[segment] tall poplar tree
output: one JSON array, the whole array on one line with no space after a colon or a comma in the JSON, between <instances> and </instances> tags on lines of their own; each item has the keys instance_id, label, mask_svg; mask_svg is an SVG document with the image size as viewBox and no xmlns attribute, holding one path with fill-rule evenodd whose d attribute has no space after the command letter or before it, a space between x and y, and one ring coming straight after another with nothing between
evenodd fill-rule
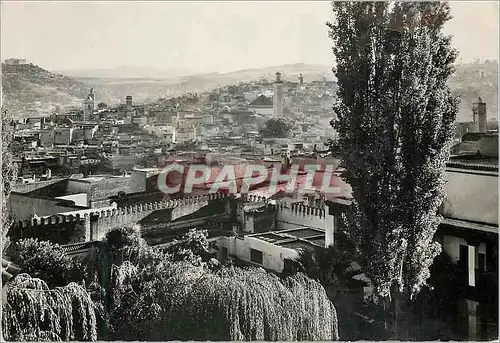
<instances>
[{"instance_id":1,"label":"tall poplar tree","mask_svg":"<svg viewBox=\"0 0 500 343\"><path fill-rule=\"evenodd\" d=\"M362 266L382 299L391 300L396 294L408 300L420 290L429 276L429 267L442 248L433 238L441 219L438 209L444 197L443 191L445 164L448 159L453 127L458 107L458 99L453 96L446 80L455 71L453 66L457 53L450 45L451 38L442 33L443 24L451 18L449 6L442 2L380 2L332 2L335 21L328 24L336 65L334 71L338 85L338 101L334 108L337 119L331 123L339 134L340 151L347 170L346 179L352 187L354 202L344 220L355 239Z\"/></svg>"}]
</instances>

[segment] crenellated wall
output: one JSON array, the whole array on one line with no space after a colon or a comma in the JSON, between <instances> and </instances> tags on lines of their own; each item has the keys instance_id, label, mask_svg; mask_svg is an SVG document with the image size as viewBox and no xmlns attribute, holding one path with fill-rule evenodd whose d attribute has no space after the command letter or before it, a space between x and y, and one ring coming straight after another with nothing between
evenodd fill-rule
<instances>
[{"instance_id":1,"label":"crenellated wall","mask_svg":"<svg viewBox=\"0 0 500 343\"><path fill-rule=\"evenodd\" d=\"M283 230L301 227L307 227L316 228L324 230L327 224L327 217L331 216L322 208L314 207L296 203L292 204L278 203L275 205L268 205L276 210L276 226L278 230Z\"/></svg>"},{"instance_id":2,"label":"crenellated wall","mask_svg":"<svg viewBox=\"0 0 500 343\"><path fill-rule=\"evenodd\" d=\"M334 216L329 214L325 207L323 208L305 205L301 203L290 204L283 202L278 202L274 204L269 203L269 200L263 197L250 195L243 196L238 205L237 216L239 222L243 223L242 227L244 233L252 233L263 232L271 230L283 230L301 227L309 227L324 230L333 236L334 228ZM329 245L331 240L327 240Z\"/></svg>"},{"instance_id":3,"label":"crenellated wall","mask_svg":"<svg viewBox=\"0 0 500 343\"><path fill-rule=\"evenodd\" d=\"M89 209L39 218L31 220L26 220L17 222L14 227L13 237L17 238L30 237L38 237L40 232L57 235L57 230L61 227L65 227L67 231L72 232L72 235L66 234L64 237L66 241L59 240L59 244L65 244L96 240L100 240L111 230L121 226L135 224L148 217L154 212L161 212L169 209L171 213L176 212L175 217L169 216L164 222L176 221L176 219L181 220L185 217L198 211L213 201L226 198L224 194L209 194L205 196L170 200L133 205L119 208L114 204L110 207L103 209Z\"/></svg>"}]
</instances>

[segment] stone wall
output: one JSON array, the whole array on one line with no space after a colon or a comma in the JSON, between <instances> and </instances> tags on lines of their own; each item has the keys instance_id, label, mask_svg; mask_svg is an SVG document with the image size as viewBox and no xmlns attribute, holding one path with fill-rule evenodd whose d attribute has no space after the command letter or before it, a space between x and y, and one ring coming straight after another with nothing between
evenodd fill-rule
<instances>
[{"instance_id":1,"label":"stone wall","mask_svg":"<svg viewBox=\"0 0 500 343\"><path fill-rule=\"evenodd\" d=\"M34 191L38 189L46 187L62 181L61 179L51 179L53 180L42 181L33 183L25 184L15 184L13 188L13 191L20 193L29 193Z\"/></svg>"},{"instance_id":2,"label":"stone wall","mask_svg":"<svg viewBox=\"0 0 500 343\"><path fill-rule=\"evenodd\" d=\"M301 227L307 227L325 230L325 226L327 225L327 216L331 217L323 208L319 208L300 204L289 204L279 203L276 205L271 205L276 211L276 230L283 230Z\"/></svg>"},{"instance_id":3,"label":"stone wall","mask_svg":"<svg viewBox=\"0 0 500 343\"><path fill-rule=\"evenodd\" d=\"M46 216L63 212L75 211L74 202L69 200L55 199L35 198L28 195L17 193L11 193L9 200L10 213L14 221L24 220L28 220L32 218L35 213L38 216Z\"/></svg>"},{"instance_id":4,"label":"stone wall","mask_svg":"<svg viewBox=\"0 0 500 343\"><path fill-rule=\"evenodd\" d=\"M61 244L65 244L97 240L102 240L108 232L116 228L140 223L146 232L149 228L166 228L174 226L181 226L185 220L193 222L201 219L200 226L210 217L229 216L227 203L229 202L226 196L222 194L210 194L200 197L146 203L117 208L115 204L103 209L87 209L65 214L60 214L33 220L26 220L15 223L14 229L18 237L39 237L40 233L49 238L53 236L57 238L62 227L67 227L67 233L60 238ZM172 218L172 214L175 210L177 218Z\"/></svg>"}]
</instances>

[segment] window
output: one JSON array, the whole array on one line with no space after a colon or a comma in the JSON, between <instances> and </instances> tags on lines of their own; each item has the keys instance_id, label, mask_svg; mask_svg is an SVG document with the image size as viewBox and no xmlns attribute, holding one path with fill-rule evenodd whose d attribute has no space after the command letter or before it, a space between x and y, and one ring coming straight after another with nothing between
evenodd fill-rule
<instances>
[{"instance_id":1,"label":"window","mask_svg":"<svg viewBox=\"0 0 500 343\"><path fill-rule=\"evenodd\" d=\"M284 267L283 272L292 273L296 272L296 266L294 261L288 258L286 258L282 261L284 261Z\"/></svg>"},{"instance_id":2,"label":"window","mask_svg":"<svg viewBox=\"0 0 500 343\"><path fill-rule=\"evenodd\" d=\"M481 271L485 271L486 269L486 255L482 253L479 253L478 260L478 269Z\"/></svg>"},{"instance_id":3,"label":"window","mask_svg":"<svg viewBox=\"0 0 500 343\"><path fill-rule=\"evenodd\" d=\"M459 256L459 264L460 268L465 274L465 279L468 286L475 287L475 248L474 246L470 246L460 245Z\"/></svg>"},{"instance_id":4,"label":"window","mask_svg":"<svg viewBox=\"0 0 500 343\"><path fill-rule=\"evenodd\" d=\"M459 265L460 269L464 272L467 272L468 262L468 246L462 245L460 245L459 256Z\"/></svg>"},{"instance_id":5,"label":"window","mask_svg":"<svg viewBox=\"0 0 500 343\"><path fill-rule=\"evenodd\" d=\"M228 257L228 249L226 247L222 247L221 250L221 258L224 262Z\"/></svg>"},{"instance_id":6,"label":"window","mask_svg":"<svg viewBox=\"0 0 500 343\"><path fill-rule=\"evenodd\" d=\"M254 249L250 249L250 260L255 263L261 264L262 266L263 262L263 256L262 252Z\"/></svg>"}]
</instances>

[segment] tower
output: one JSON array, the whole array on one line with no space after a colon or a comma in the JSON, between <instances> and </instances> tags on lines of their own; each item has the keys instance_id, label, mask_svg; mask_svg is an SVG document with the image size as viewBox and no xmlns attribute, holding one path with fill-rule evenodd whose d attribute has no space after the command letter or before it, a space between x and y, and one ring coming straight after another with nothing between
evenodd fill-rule
<instances>
[{"instance_id":1,"label":"tower","mask_svg":"<svg viewBox=\"0 0 500 343\"><path fill-rule=\"evenodd\" d=\"M273 88L274 95L273 98L273 116L276 117L281 117L283 114L284 93L283 90L283 82L281 79L281 74L280 72L276 72L275 77L276 75L275 83L274 81Z\"/></svg>"},{"instance_id":2,"label":"tower","mask_svg":"<svg viewBox=\"0 0 500 343\"><path fill-rule=\"evenodd\" d=\"M95 92L93 88L91 88L89 92L89 97L93 98L92 99L92 109L96 109L96 105L97 105L96 103Z\"/></svg>"},{"instance_id":3,"label":"tower","mask_svg":"<svg viewBox=\"0 0 500 343\"><path fill-rule=\"evenodd\" d=\"M472 108L473 112L473 116L474 132L486 132L486 125L487 121L486 112L486 103L483 102L481 97L478 97L478 102L474 103Z\"/></svg>"},{"instance_id":4,"label":"tower","mask_svg":"<svg viewBox=\"0 0 500 343\"><path fill-rule=\"evenodd\" d=\"M91 96L90 95L85 99L84 104L83 117L83 121L85 121L91 117L93 112L93 106L94 102Z\"/></svg>"},{"instance_id":5,"label":"tower","mask_svg":"<svg viewBox=\"0 0 500 343\"><path fill-rule=\"evenodd\" d=\"M299 76L299 83L302 88L303 85L303 77L302 72Z\"/></svg>"},{"instance_id":6,"label":"tower","mask_svg":"<svg viewBox=\"0 0 500 343\"><path fill-rule=\"evenodd\" d=\"M126 118L131 118L132 116L133 111L133 107L132 96L126 96L126 103L125 114Z\"/></svg>"}]
</instances>

